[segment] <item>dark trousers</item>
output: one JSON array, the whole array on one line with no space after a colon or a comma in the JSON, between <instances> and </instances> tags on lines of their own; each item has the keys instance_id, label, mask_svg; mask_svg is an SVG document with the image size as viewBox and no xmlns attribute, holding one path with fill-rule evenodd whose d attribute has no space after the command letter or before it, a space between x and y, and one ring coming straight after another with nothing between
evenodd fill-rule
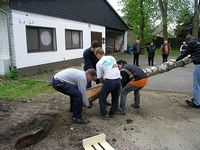
<instances>
[{"instance_id":1,"label":"dark trousers","mask_svg":"<svg viewBox=\"0 0 200 150\"><path fill-rule=\"evenodd\" d=\"M121 86L121 82L120 79L105 79L104 83L99 96L99 103L101 115L103 116L108 114L106 107L106 103L108 95L111 93L111 107L109 113L109 115L114 115L118 108L119 98Z\"/></svg>"},{"instance_id":2,"label":"dark trousers","mask_svg":"<svg viewBox=\"0 0 200 150\"><path fill-rule=\"evenodd\" d=\"M148 57L148 64L149 66L153 66L154 64L154 58L150 57Z\"/></svg>"},{"instance_id":3,"label":"dark trousers","mask_svg":"<svg viewBox=\"0 0 200 150\"><path fill-rule=\"evenodd\" d=\"M148 64L149 66L153 66L154 64L154 59L155 53L153 53L149 52L148 55Z\"/></svg>"},{"instance_id":4,"label":"dark trousers","mask_svg":"<svg viewBox=\"0 0 200 150\"><path fill-rule=\"evenodd\" d=\"M163 63L168 61L168 54L162 54L163 62Z\"/></svg>"},{"instance_id":5,"label":"dark trousers","mask_svg":"<svg viewBox=\"0 0 200 150\"><path fill-rule=\"evenodd\" d=\"M67 83L59 81L60 80L53 79L52 81L52 85L54 89L66 95L70 96L70 110L73 114L72 118L81 118L83 102L82 101L82 95L80 91L79 91L77 87Z\"/></svg>"},{"instance_id":6,"label":"dark trousers","mask_svg":"<svg viewBox=\"0 0 200 150\"><path fill-rule=\"evenodd\" d=\"M135 53L137 54L134 54L133 63L133 65L139 66L139 53Z\"/></svg>"}]
</instances>

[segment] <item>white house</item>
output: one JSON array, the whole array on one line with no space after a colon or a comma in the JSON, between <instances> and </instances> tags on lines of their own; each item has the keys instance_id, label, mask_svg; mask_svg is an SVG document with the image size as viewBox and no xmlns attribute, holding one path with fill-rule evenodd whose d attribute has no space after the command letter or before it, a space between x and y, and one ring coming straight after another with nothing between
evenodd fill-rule
<instances>
[{"instance_id":1,"label":"white house","mask_svg":"<svg viewBox=\"0 0 200 150\"><path fill-rule=\"evenodd\" d=\"M92 40L97 40L102 44L102 48L108 53L113 53L122 51L126 49L127 41L127 33L128 27L109 4L106 0L79 0L75 1L69 0L42 0L38 1L32 0L0 0L0 74L3 74L12 68L16 68L20 74L30 74L35 73L39 70L44 69L52 69L64 67L81 63L84 49L89 48Z\"/></svg>"}]
</instances>

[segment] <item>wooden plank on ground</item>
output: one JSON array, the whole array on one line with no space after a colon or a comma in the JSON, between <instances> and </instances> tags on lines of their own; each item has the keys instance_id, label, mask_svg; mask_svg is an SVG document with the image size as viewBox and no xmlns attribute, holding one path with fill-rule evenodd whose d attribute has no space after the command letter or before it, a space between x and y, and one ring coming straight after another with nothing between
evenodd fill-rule
<instances>
[{"instance_id":1,"label":"wooden plank on ground","mask_svg":"<svg viewBox=\"0 0 200 150\"><path fill-rule=\"evenodd\" d=\"M85 150L114 150L114 149L106 140L106 136L103 132L102 134L97 135L83 140L82 143L83 146Z\"/></svg>"}]
</instances>

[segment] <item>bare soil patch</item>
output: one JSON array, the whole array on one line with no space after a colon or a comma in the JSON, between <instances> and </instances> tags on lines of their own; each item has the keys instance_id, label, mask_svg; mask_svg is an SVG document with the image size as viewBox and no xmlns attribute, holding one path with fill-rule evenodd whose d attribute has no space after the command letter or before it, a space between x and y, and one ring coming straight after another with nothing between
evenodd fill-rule
<instances>
[{"instance_id":1,"label":"bare soil patch","mask_svg":"<svg viewBox=\"0 0 200 150\"><path fill-rule=\"evenodd\" d=\"M189 108L184 101L190 98L191 94L185 93L172 92L149 90L142 90L141 95L141 109L135 109L130 106L133 95L131 92L128 97L127 108L128 113L125 116L117 115L112 119L107 121L99 119L99 111L98 100L96 101L91 109L84 109L84 115L90 122L84 125L79 125L71 123L71 115L69 111L69 97L59 93L42 94L22 102L16 102L0 99L0 149L15 149L15 145L18 139L31 134L35 131L42 129L47 134L39 142L26 148L32 150L57 149L78 150L82 149L82 140L89 137L102 133L107 134L107 141L117 150L180 150L200 150L200 110Z\"/></svg>"}]
</instances>

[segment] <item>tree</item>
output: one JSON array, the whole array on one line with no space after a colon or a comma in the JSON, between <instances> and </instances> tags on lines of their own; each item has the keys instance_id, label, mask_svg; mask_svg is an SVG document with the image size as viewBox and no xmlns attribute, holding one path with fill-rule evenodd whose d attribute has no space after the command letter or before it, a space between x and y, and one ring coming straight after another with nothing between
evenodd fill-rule
<instances>
[{"instance_id":1,"label":"tree","mask_svg":"<svg viewBox=\"0 0 200 150\"><path fill-rule=\"evenodd\" d=\"M191 35L192 31L192 27L193 13L191 7L187 6L189 7L185 7L187 8L181 10L180 13L180 14L177 19L177 24L175 29L174 32L177 38L178 37L183 39L187 36L186 35L190 33Z\"/></svg>"},{"instance_id":2,"label":"tree","mask_svg":"<svg viewBox=\"0 0 200 150\"><path fill-rule=\"evenodd\" d=\"M149 17L149 12L147 11L147 7L146 0L121 0L121 4L124 6L122 10L124 14L124 18L130 28L132 28L134 33L138 36L138 39L140 39L142 45L145 43L150 41L152 37L151 34L152 33L151 24Z\"/></svg>"},{"instance_id":3,"label":"tree","mask_svg":"<svg viewBox=\"0 0 200 150\"><path fill-rule=\"evenodd\" d=\"M168 5L168 0L158 0L159 4L159 7L161 12L163 27L163 36L164 40L167 40L168 38L168 33L167 29L168 21L167 17Z\"/></svg>"},{"instance_id":4,"label":"tree","mask_svg":"<svg viewBox=\"0 0 200 150\"><path fill-rule=\"evenodd\" d=\"M177 37L185 38L185 37L188 33L192 34L195 38L198 37L199 33L199 23L200 25L199 17L200 5L200 1L196 0L195 0L188 5L188 6L181 10L179 17L178 15L176 30L175 28L175 33Z\"/></svg>"},{"instance_id":5,"label":"tree","mask_svg":"<svg viewBox=\"0 0 200 150\"><path fill-rule=\"evenodd\" d=\"M199 17L200 13L200 0L194 0L194 11L193 24L192 35L197 38L198 37L199 25L200 21Z\"/></svg>"},{"instance_id":6,"label":"tree","mask_svg":"<svg viewBox=\"0 0 200 150\"><path fill-rule=\"evenodd\" d=\"M153 29L157 20L161 20L162 22L164 39L167 40L168 38L168 24L176 22L176 18L179 16L179 12L191 3L187 0L179 0L173 1L175 0L121 0L121 4L122 3L124 7L122 10L123 11L125 16L125 20L131 28L133 28L134 33L135 33L142 41L144 36L144 41L141 42L145 43L148 42L152 37L151 32L152 34L152 29ZM160 10L157 9L159 6Z\"/></svg>"},{"instance_id":7,"label":"tree","mask_svg":"<svg viewBox=\"0 0 200 150\"><path fill-rule=\"evenodd\" d=\"M164 40L167 40L168 38L168 33L167 31L169 23L174 23L178 20L175 18L178 18L180 14L181 11L186 9L187 8L191 5L191 2L187 0L175 0L177 1L171 0L158 0L160 11L161 13L161 17L163 25L163 35Z\"/></svg>"}]
</instances>

